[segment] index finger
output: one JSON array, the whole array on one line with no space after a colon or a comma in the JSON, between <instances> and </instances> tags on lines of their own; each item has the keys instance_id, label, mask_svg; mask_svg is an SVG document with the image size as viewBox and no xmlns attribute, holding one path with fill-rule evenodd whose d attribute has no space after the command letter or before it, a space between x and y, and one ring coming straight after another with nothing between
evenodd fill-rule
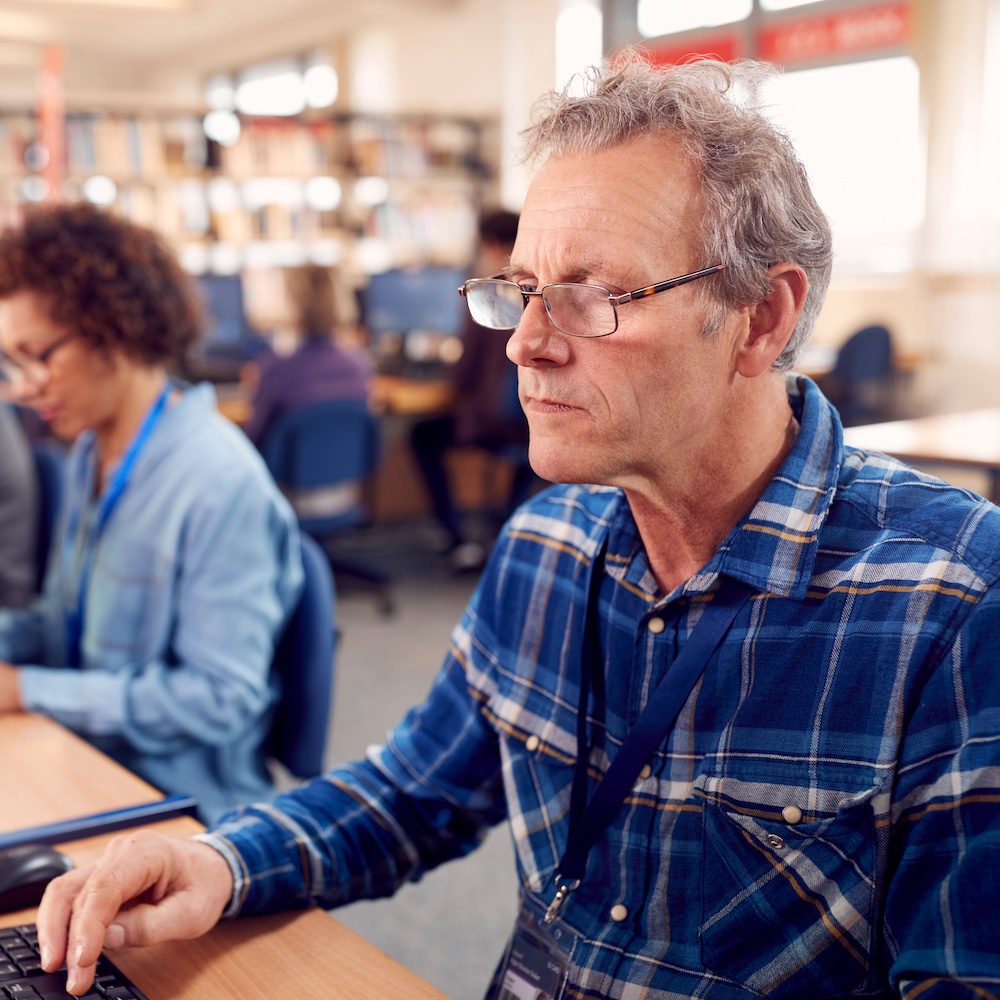
<instances>
[{"instance_id":1,"label":"index finger","mask_svg":"<svg viewBox=\"0 0 1000 1000\"><path fill-rule=\"evenodd\" d=\"M144 848L144 835L134 833L113 838L99 861L54 880L46 890L36 918L39 934L39 950L43 949L55 968L64 960L67 966L67 986L72 991L79 991L90 985L98 958L103 948L107 930L126 903L142 894L157 883L162 873L163 863L154 850Z\"/></svg>"},{"instance_id":2,"label":"index finger","mask_svg":"<svg viewBox=\"0 0 1000 1000\"><path fill-rule=\"evenodd\" d=\"M44 969L49 972L56 971L66 959L68 930L74 899L88 876L89 866L73 870L53 880L46 888L35 919L37 928L40 957Z\"/></svg>"}]
</instances>

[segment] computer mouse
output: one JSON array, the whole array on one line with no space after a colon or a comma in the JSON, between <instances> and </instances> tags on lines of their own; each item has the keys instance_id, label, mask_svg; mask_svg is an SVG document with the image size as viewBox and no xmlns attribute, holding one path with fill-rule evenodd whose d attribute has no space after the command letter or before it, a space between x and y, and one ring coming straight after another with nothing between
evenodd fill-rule
<instances>
[{"instance_id":1,"label":"computer mouse","mask_svg":"<svg viewBox=\"0 0 1000 1000\"><path fill-rule=\"evenodd\" d=\"M49 845L39 844L24 844L0 850L0 913L37 905L49 881L75 867L72 860Z\"/></svg>"}]
</instances>

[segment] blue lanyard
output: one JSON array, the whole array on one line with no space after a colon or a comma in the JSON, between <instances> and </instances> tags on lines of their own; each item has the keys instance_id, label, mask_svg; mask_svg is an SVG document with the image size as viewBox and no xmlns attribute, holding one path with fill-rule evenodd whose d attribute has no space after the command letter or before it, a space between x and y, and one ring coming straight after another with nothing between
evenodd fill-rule
<instances>
[{"instance_id":1,"label":"blue lanyard","mask_svg":"<svg viewBox=\"0 0 1000 1000\"><path fill-rule=\"evenodd\" d=\"M81 664L81 646L87 592L97 546L111 515L125 491L138 460L164 410L172 388L169 381L148 411L131 441L101 499L93 527L93 544L88 545L87 540L79 537L85 491L81 491L81 504L69 512L62 555L64 575L72 571L67 559L67 545L72 546L70 552L75 553L83 546L83 559L77 593L76 606L68 611L66 620L68 665L78 668ZM90 463L85 461L81 465L81 474L86 475ZM88 450L93 450L94 440L93 436L87 444Z\"/></svg>"},{"instance_id":2,"label":"blue lanyard","mask_svg":"<svg viewBox=\"0 0 1000 1000\"><path fill-rule=\"evenodd\" d=\"M604 575L604 549L592 563L588 594L586 626L581 658L581 679L577 723L577 755L571 792L569 838L556 875L557 892L545 915L545 923L553 922L568 895L580 887L590 850L614 819L643 767L666 736L711 656L751 594L749 587L734 580L724 581L634 725L588 803L586 799L588 776L587 712L591 679L601 667L598 596Z\"/></svg>"}]
</instances>

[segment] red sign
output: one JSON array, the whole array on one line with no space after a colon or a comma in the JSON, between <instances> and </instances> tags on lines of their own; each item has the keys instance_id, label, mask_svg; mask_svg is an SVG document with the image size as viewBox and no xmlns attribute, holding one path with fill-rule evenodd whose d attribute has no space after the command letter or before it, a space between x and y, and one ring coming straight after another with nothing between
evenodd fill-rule
<instances>
[{"instance_id":1,"label":"red sign","mask_svg":"<svg viewBox=\"0 0 1000 1000\"><path fill-rule=\"evenodd\" d=\"M663 45L645 48L651 63L655 65L676 65L709 58L730 62L745 56L745 47L742 35L736 31L709 35L701 34L686 43Z\"/></svg>"},{"instance_id":2,"label":"red sign","mask_svg":"<svg viewBox=\"0 0 1000 1000\"><path fill-rule=\"evenodd\" d=\"M852 9L831 14L787 20L761 30L758 36L757 57L786 67L790 64L821 61L836 57L898 47L909 42L912 36L911 10L909 2L896 2Z\"/></svg>"}]
</instances>

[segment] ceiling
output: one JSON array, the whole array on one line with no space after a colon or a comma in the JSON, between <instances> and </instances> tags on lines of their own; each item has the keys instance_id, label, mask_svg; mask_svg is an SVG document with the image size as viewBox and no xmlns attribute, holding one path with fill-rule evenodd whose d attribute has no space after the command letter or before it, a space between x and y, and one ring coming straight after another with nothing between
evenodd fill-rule
<instances>
[{"instance_id":1,"label":"ceiling","mask_svg":"<svg viewBox=\"0 0 1000 1000\"><path fill-rule=\"evenodd\" d=\"M214 72L238 68L250 63L332 47L354 32L386 23L403 13L440 12L457 7L462 0L126 0L0 0L0 102L31 101L37 84L37 71L45 45L58 45L63 48L66 104L119 103L140 98L161 103L190 103L198 98L197 81Z\"/></svg>"}]
</instances>

